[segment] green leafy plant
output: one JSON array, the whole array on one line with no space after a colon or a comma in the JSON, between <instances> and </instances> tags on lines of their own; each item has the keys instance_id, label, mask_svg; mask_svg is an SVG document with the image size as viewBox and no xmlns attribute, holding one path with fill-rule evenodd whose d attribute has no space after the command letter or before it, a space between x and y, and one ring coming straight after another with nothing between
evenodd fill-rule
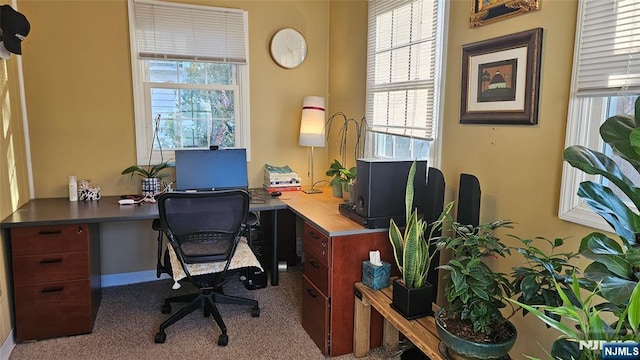
<instances>
[{"instance_id":1,"label":"green leafy plant","mask_svg":"<svg viewBox=\"0 0 640 360\"><path fill-rule=\"evenodd\" d=\"M601 359L600 351L586 348L580 349L579 340L601 340L608 341L617 340L621 341L630 340L636 342L640 341L640 334L638 330L640 323L640 286L636 285L633 290L629 299L629 303L620 314L619 320L611 325L607 324L603 318L603 309L593 302L597 299L598 290L596 288L583 298L580 283L575 273L572 276L571 286L567 288L562 287L559 283L554 281L555 288L563 303L556 306L542 305L528 305L514 300L510 301L532 313L546 324L560 332L563 336L555 341L549 355L553 358L584 360ZM562 317L571 322L576 323L575 327L569 326L557 320L557 317ZM630 328L625 328L622 324L630 324Z\"/></svg>"},{"instance_id":2,"label":"green leafy plant","mask_svg":"<svg viewBox=\"0 0 640 360\"><path fill-rule=\"evenodd\" d=\"M121 175L130 174L132 178L135 175L142 176L140 177L147 178L165 177L169 175L160 172L169 166L169 161L166 161L159 164L155 165L144 166L136 165L131 166L125 169L121 173Z\"/></svg>"},{"instance_id":3,"label":"green leafy plant","mask_svg":"<svg viewBox=\"0 0 640 360\"><path fill-rule=\"evenodd\" d=\"M416 164L414 160L411 166L408 175L405 196L405 222L404 231L401 231L399 227L393 219L390 220L389 237L393 250L395 260L398 267L402 274L402 278L404 283L407 288L419 288L425 285L427 277L435 252L430 252L432 243L435 239L433 234L442 227L444 219L449 213L453 205L452 203L447 205L440 217L432 224L427 224L425 220L418 216L417 209L413 207L414 189L414 179L416 171ZM429 227L429 236L425 237L425 233Z\"/></svg>"},{"instance_id":4,"label":"green leafy plant","mask_svg":"<svg viewBox=\"0 0 640 360\"><path fill-rule=\"evenodd\" d=\"M584 276L589 282L587 288L598 291L609 303L603 304L619 315L627 305L630 297L640 279L640 217L636 212L640 205L640 190L630 178L624 174L618 164L612 157L580 145L573 145L564 150L563 158L572 166L591 175L600 175L618 188L623 195L618 195L612 188L599 182L585 181L579 185L578 194L592 210L602 217L613 229L621 241L617 241L600 232L593 232L582 239L579 253L594 261L584 269ZM635 100L634 116L624 115L616 115L608 118L599 129L602 140L611 147L615 155L619 157L621 162L627 162L634 171L640 174L640 96ZM635 205L634 211L626 204L626 197Z\"/></svg>"},{"instance_id":5,"label":"green leafy plant","mask_svg":"<svg viewBox=\"0 0 640 360\"><path fill-rule=\"evenodd\" d=\"M334 185L352 182L356 177L356 167L354 167L347 169L335 158L326 172L326 176L331 176L332 178L330 182L332 186Z\"/></svg>"},{"instance_id":6,"label":"green leafy plant","mask_svg":"<svg viewBox=\"0 0 640 360\"><path fill-rule=\"evenodd\" d=\"M447 215L454 236L448 237L442 237L438 242L438 248L447 249L453 251L453 257L444 265L440 265L440 269L449 270L444 279L451 280L446 284L445 292L449 305L446 310L446 318L455 319L472 324L474 332L479 333L492 337L492 333L501 328L506 319L500 311L507 303L506 299L512 295L512 286L506 274L494 271L482 260L486 258L505 257L510 254L510 248L494 235L495 230L502 228L512 228L513 222L506 220L500 220L475 226L461 224L454 221Z\"/></svg>"},{"instance_id":7,"label":"green leafy plant","mask_svg":"<svg viewBox=\"0 0 640 360\"><path fill-rule=\"evenodd\" d=\"M542 237L536 237L532 239L522 239L514 235L510 235L520 241L521 246L512 248L524 257L525 263L521 266L512 267L512 280L513 296L518 295L517 301L529 305L538 305L559 306L563 303L561 297L556 288L556 283L568 289L572 277L577 271L576 267L569 262L577 257L577 254L572 252L557 252L558 248L564 245L564 239L556 237L553 241ZM535 242L541 242L551 249L548 253L539 248ZM560 315L550 314L555 320L560 320ZM529 313L525 308L522 315Z\"/></svg>"}]
</instances>

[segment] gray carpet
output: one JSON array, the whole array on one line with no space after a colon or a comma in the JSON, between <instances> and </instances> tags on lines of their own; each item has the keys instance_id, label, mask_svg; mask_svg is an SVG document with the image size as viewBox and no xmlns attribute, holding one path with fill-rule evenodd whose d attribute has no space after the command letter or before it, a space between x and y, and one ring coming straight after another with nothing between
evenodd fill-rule
<instances>
[{"instance_id":1,"label":"gray carpet","mask_svg":"<svg viewBox=\"0 0 640 360\"><path fill-rule=\"evenodd\" d=\"M225 293L258 299L261 310L260 318L251 318L249 307L229 305L218 305L228 329L229 343L227 347L219 347L216 342L220 332L212 317L204 318L201 312L195 312L166 329L167 338L165 344L155 344L153 339L160 323L168 317L159 311L165 297L193 291L192 286L186 285L179 290L171 290L172 281L164 280L103 289L103 297L94 328L94 333L18 344L11 353L10 360L33 359L61 360L78 359L135 359L139 360L154 359L226 359L233 360L256 359L325 359L320 351L301 326L301 273L295 269L280 273L280 286L254 290L246 290L239 281L231 280L225 287ZM365 359L380 359L389 358L382 349L374 349ZM353 354L334 357L340 360L354 359ZM174 312L179 308L180 303L172 307Z\"/></svg>"}]
</instances>

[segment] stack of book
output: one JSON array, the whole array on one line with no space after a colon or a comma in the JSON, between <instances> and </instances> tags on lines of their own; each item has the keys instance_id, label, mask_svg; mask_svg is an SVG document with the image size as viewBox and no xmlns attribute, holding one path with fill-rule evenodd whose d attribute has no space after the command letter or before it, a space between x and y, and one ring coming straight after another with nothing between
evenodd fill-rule
<instances>
[{"instance_id":1,"label":"stack of book","mask_svg":"<svg viewBox=\"0 0 640 360\"><path fill-rule=\"evenodd\" d=\"M288 166L278 167L267 164L265 164L264 175L264 188L270 193L276 191L297 191L301 190L300 179L298 175Z\"/></svg>"}]
</instances>

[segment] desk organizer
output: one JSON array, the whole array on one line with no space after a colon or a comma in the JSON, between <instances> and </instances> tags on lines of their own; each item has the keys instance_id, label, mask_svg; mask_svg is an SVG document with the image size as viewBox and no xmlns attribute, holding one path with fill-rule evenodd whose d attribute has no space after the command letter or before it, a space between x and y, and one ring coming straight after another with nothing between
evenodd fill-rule
<instances>
[{"instance_id":1,"label":"desk organizer","mask_svg":"<svg viewBox=\"0 0 640 360\"><path fill-rule=\"evenodd\" d=\"M390 263L384 262L382 266L378 266L371 264L371 262L367 260L362 262L362 283L371 288L375 290L378 290L389 286L390 282Z\"/></svg>"}]
</instances>

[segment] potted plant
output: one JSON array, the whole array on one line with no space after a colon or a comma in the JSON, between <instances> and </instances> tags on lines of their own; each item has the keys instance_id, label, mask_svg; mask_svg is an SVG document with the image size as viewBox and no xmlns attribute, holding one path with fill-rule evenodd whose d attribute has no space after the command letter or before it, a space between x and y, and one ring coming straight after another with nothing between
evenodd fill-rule
<instances>
[{"instance_id":1,"label":"potted plant","mask_svg":"<svg viewBox=\"0 0 640 360\"><path fill-rule=\"evenodd\" d=\"M432 224L428 224L418 216L417 209L413 207L414 187L414 180L416 169L416 164L414 160L409 170L405 194L405 224L403 232L393 219L390 220L389 237L393 249L394 259L402 275L402 279L395 279L392 285L393 293L391 306L405 317L410 319L433 314L432 308L433 288L426 280L435 252L430 252L434 232L441 228L443 220L452 208L452 204L448 204L439 219ZM426 230L430 227L429 236L425 237Z\"/></svg>"},{"instance_id":2,"label":"potted plant","mask_svg":"<svg viewBox=\"0 0 640 360\"><path fill-rule=\"evenodd\" d=\"M550 305L525 307L546 323L562 332L566 336L555 341L550 354L555 358L595 358L599 355L591 351L581 352L578 340L639 340L637 333L639 320L633 318L640 310L638 290L640 261L640 218L635 209L640 208L640 190L629 176L622 172L619 163L628 163L627 168L640 174L640 96L635 100L634 115L616 115L607 119L599 129L602 140L612 148L614 154L621 159L617 161L601 152L577 145L571 146L564 150L563 157L570 165L591 175L600 175L618 188L615 192L611 187L598 181L584 181L579 185L578 194L590 208L603 218L612 228L620 239L616 240L601 232L592 232L582 239L579 248L579 254L593 261L584 269L583 278L574 278L570 291L563 291L567 297L573 296L578 299L563 299L564 303L557 306ZM557 322L560 314L577 323L580 327L578 332ZM584 300L577 295L580 289L589 291L590 295ZM604 302L597 304L592 303L594 295L604 298ZM608 324L599 316L603 312L609 313L605 318L613 321ZM632 210L628 205L629 201L636 207ZM572 317L567 312L567 307L571 307ZM582 318L575 314L580 309Z\"/></svg>"},{"instance_id":3,"label":"potted plant","mask_svg":"<svg viewBox=\"0 0 640 360\"><path fill-rule=\"evenodd\" d=\"M506 274L494 271L484 262L486 258L504 257L510 254L510 248L494 235L495 231L501 228L511 228L513 223L507 220L501 220L476 226L462 224L452 221L449 215L446 221L451 224L453 235L449 237L443 236L438 242L438 247L452 251L452 258L438 269L449 270L444 278L449 280L444 291L450 306L439 309L435 316L438 332L449 353L454 353L459 356L486 359L500 358L506 355L515 343L517 332L514 326L507 319L515 313L515 307L510 315L505 317L500 310L510 303L506 300L512 295L512 286Z\"/></svg>"},{"instance_id":4,"label":"potted plant","mask_svg":"<svg viewBox=\"0 0 640 360\"><path fill-rule=\"evenodd\" d=\"M333 160L325 174L331 177L330 184L332 186L333 196L336 197L344 197L343 192L350 192L349 185L355 180L356 176L356 167L352 167L349 169L347 169L336 159Z\"/></svg>"},{"instance_id":5,"label":"potted plant","mask_svg":"<svg viewBox=\"0 0 640 360\"><path fill-rule=\"evenodd\" d=\"M169 167L169 161L165 161L155 165L149 165L145 167L144 166L136 165L131 166L125 169L121 173L122 175L131 174L131 178L136 174L142 178L142 195L146 197L152 197L160 193L160 178L168 176L169 175L161 173L165 168Z\"/></svg>"}]
</instances>

